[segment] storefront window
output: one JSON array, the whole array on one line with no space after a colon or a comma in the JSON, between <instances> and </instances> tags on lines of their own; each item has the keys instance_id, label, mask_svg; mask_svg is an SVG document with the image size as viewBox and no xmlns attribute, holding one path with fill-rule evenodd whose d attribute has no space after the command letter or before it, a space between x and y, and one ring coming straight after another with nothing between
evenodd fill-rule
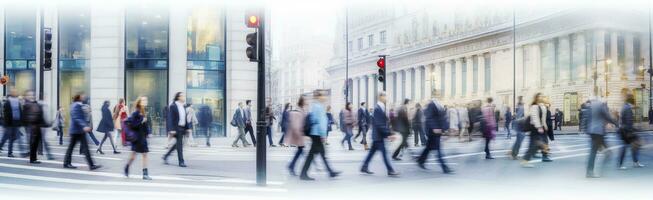
<instances>
[{"instance_id":1,"label":"storefront window","mask_svg":"<svg viewBox=\"0 0 653 200\"><path fill-rule=\"evenodd\" d=\"M59 93L59 99L58 104L63 107L65 111L69 111L69 106L72 102L72 98L76 93L83 92L88 95L90 91L89 82L89 73L90 43L90 13L88 9L83 7L71 8L60 9L59 13L58 31L59 41L58 45ZM67 116L70 112L64 112ZM68 115L65 119L69 119Z\"/></svg>"},{"instance_id":2,"label":"storefront window","mask_svg":"<svg viewBox=\"0 0 653 200\"><path fill-rule=\"evenodd\" d=\"M217 136L225 136L225 112L226 99L225 96L225 36L224 13L221 9L203 8L197 8L192 11L188 19L187 36L187 102L192 104L195 110L198 121L198 125L194 130L196 135L202 135L209 134Z\"/></svg>"},{"instance_id":3,"label":"storefront window","mask_svg":"<svg viewBox=\"0 0 653 200\"><path fill-rule=\"evenodd\" d=\"M14 87L20 93L26 90L35 90L36 47L36 12L33 8L20 7L15 8L9 8L5 9L5 53L6 57L5 64L5 72L10 78L9 87Z\"/></svg>"},{"instance_id":4,"label":"storefront window","mask_svg":"<svg viewBox=\"0 0 653 200\"><path fill-rule=\"evenodd\" d=\"M168 31L169 27L168 14L169 13L166 9L149 7L136 6L129 8L126 12L125 28L126 44L125 59L126 77L126 100L129 106L140 96L148 97L149 103L147 108L149 117L152 121L153 134L165 135L165 114L167 104L168 84Z\"/></svg>"}]
</instances>

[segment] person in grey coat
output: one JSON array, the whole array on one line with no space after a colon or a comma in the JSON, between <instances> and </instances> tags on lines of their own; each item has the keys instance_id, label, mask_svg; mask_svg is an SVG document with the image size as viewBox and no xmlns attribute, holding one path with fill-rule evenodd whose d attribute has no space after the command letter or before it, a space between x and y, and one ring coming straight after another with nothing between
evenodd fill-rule
<instances>
[{"instance_id":1,"label":"person in grey coat","mask_svg":"<svg viewBox=\"0 0 653 200\"><path fill-rule=\"evenodd\" d=\"M612 117L610 113L606 103L597 99L594 99L589 101L588 107L588 111L584 113L586 120L586 131L589 136L590 134L591 142L591 146L586 172L586 178L596 178L601 177L595 173L594 168L597 152L600 150L604 151L608 158L610 152L607 147L607 144L605 140L606 130L606 125L609 123L618 126L616 122Z\"/></svg>"},{"instance_id":2,"label":"person in grey coat","mask_svg":"<svg viewBox=\"0 0 653 200\"><path fill-rule=\"evenodd\" d=\"M105 134L101 141L96 152L100 154L104 154L102 150L102 147L104 143L108 138L110 142L113 149L113 153L115 154L119 154L121 153L116 150L116 147L113 140L112 134L114 130L114 126L112 114L110 110L109 111L110 102L108 101L104 101L101 111L102 117L100 122L96 130L97 131Z\"/></svg>"},{"instance_id":3,"label":"person in grey coat","mask_svg":"<svg viewBox=\"0 0 653 200\"><path fill-rule=\"evenodd\" d=\"M235 112L232 118L231 125L237 128L238 130L238 135L237 137L232 144L232 147L238 147L237 143L238 143L239 139L241 141L244 147L246 147L250 145L247 141L245 137L246 133L245 130L246 126L245 119L245 113L242 107L242 103L238 103L238 107Z\"/></svg>"}]
</instances>

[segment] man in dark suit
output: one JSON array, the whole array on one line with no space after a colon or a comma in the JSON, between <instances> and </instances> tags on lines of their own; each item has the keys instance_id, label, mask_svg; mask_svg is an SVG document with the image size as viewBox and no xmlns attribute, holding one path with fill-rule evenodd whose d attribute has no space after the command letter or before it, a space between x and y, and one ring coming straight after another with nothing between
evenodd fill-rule
<instances>
[{"instance_id":1,"label":"man in dark suit","mask_svg":"<svg viewBox=\"0 0 653 200\"><path fill-rule=\"evenodd\" d=\"M201 105L198 115L198 125L200 129L200 130L204 132L206 137L206 146L210 147L211 146L210 142L211 134L210 129L213 121L213 117L211 109L208 105Z\"/></svg>"},{"instance_id":2,"label":"man in dark suit","mask_svg":"<svg viewBox=\"0 0 653 200\"><path fill-rule=\"evenodd\" d=\"M251 100L246 100L246 107L244 110L245 129L244 130L246 135L248 132L251 138L253 146L254 145L256 145L256 139L255 134L253 130L252 122L251 105Z\"/></svg>"},{"instance_id":3,"label":"man in dark suit","mask_svg":"<svg viewBox=\"0 0 653 200\"><path fill-rule=\"evenodd\" d=\"M244 147L250 146L249 145L245 137L246 133L245 132L245 121L244 112L242 108L242 102L238 102L238 107L235 112L232 118L231 125L237 128L238 130L238 134L237 138L233 141L232 147L238 147L237 143L240 139Z\"/></svg>"},{"instance_id":4,"label":"man in dark suit","mask_svg":"<svg viewBox=\"0 0 653 200\"><path fill-rule=\"evenodd\" d=\"M70 143L67 149L66 154L64 160L64 168L70 168L72 169L77 168L71 164L72 160L71 155L76 143L80 142L80 148L85 156L88 165L90 170L94 170L100 168L100 165L94 165L88 146L86 134L92 131L89 122L88 124L86 113L83 109L84 106L82 102L84 102L86 98L84 94L81 93L74 96L70 111L70 125L69 127Z\"/></svg>"},{"instance_id":5,"label":"man in dark suit","mask_svg":"<svg viewBox=\"0 0 653 200\"><path fill-rule=\"evenodd\" d=\"M555 120L555 126L554 130L561 130L562 124L564 119L564 115L563 112L556 108L556 111L554 116Z\"/></svg>"},{"instance_id":6,"label":"man in dark suit","mask_svg":"<svg viewBox=\"0 0 653 200\"><path fill-rule=\"evenodd\" d=\"M23 107L21 102L15 89L11 89L3 106L4 126L5 132L0 142L0 151L4 145L7 141L9 142L8 147L8 157L14 157L13 152L13 145L16 140L21 136L18 130L21 125L22 127L22 122L21 118L23 113ZM18 145L20 151L24 152L23 145Z\"/></svg>"},{"instance_id":7,"label":"man in dark suit","mask_svg":"<svg viewBox=\"0 0 653 200\"><path fill-rule=\"evenodd\" d=\"M402 106L399 107L397 115L396 130L401 134L402 138L400 145L394 152L392 156L393 161L394 160L402 160L399 158L401 151L407 149L408 145L407 140L410 134L410 121L408 115L408 110L407 106L410 102L410 100L409 99L405 99L402 105Z\"/></svg>"},{"instance_id":8,"label":"man in dark suit","mask_svg":"<svg viewBox=\"0 0 653 200\"><path fill-rule=\"evenodd\" d=\"M184 135L190 128L190 123L188 119L185 104L185 95L181 92L177 92L173 100L173 103L169 106L167 118L167 129L168 133L172 135L176 138L176 142L163 157L164 163L168 164L167 159L171 154L175 149L177 151L178 161L179 167L187 167L184 160L183 155L183 141Z\"/></svg>"},{"instance_id":9,"label":"man in dark suit","mask_svg":"<svg viewBox=\"0 0 653 200\"><path fill-rule=\"evenodd\" d=\"M354 142L362 134L363 137L360 144L367 145L366 136L369 126L368 122L369 123L368 119L369 114L367 110L367 107L365 102L361 102L357 113L357 117L359 129L357 134L354 138Z\"/></svg>"},{"instance_id":10,"label":"man in dark suit","mask_svg":"<svg viewBox=\"0 0 653 200\"><path fill-rule=\"evenodd\" d=\"M35 164L40 164L40 161L37 160L37 151L40 146L45 147L49 155L49 150L47 146L47 143L43 143L43 137L41 128L49 126L46 121L44 117L45 116L43 107L40 103L36 101L34 96L34 92L30 90L25 93L25 98L24 111L22 117L23 121L26 126L26 130L30 132L30 149L29 153L30 157L30 163Z\"/></svg>"},{"instance_id":11,"label":"man in dark suit","mask_svg":"<svg viewBox=\"0 0 653 200\"><path fill-rule=\"evenodd\" d=\"M378 97L378 102L374 109L373 113L372 124L372 138L373 142L371 148L368 153L365 159L362 167L360 171L366 174L373 174L368 167L371 160L375 153L378 151L382 154L384 162L388 172L388 176L396 176L400 175L392 167L387 154L385 146L385 139L393 140L396 138L393 137L388 124L389 120L386 113L387 109L385 105L386 101L386 94L383 92L379 92Z\"/></svg>"},{"instance_id":12,"label":"man in dark suit","mask_svg":"<svg viewBox=\"0 0 653 200\"><path fill-rule=\"evenodd\" d=\"M440 138L444 132L448 129L448 125L449 123L446 118L446 113L443 106L436 100L434 99L428 103L427 107L424 111L425 121L425 125L427 133L427 144L425 148L420 156L417 161L420 168L425 169L425 163L428 156L431 150L435 150L438 151L437 158L441 165L443 172L448 174L453 172L446 164L445 160L443 158L443 154L441 150Z\"/></svg>"}]
</instances>

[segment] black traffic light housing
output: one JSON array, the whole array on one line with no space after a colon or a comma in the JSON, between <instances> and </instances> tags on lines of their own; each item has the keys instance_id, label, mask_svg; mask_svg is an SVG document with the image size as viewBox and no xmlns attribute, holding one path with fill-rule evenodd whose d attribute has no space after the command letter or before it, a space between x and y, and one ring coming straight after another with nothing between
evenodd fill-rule
<instances>
[{"instance_id":1,"label":"black traffic light housing","mask_svg":"<svg viewBox=\"0 0 653 200\"><path fill-rule=\"evenodd\" d=\"M42 54L42 61L41 65L43 71L50 71L52 68L52 29L50 28L45 28L44 27L42 36L43 36L42 40L43 44Z\"/></svg>"},{"instance_id":2,"label":"black traffic light housing","mask_svg":"<svg viewBox=\"0 0 653 200\"><path fill-rule=\"evenodd\" d=\"M385 92L386 86L386 55L379 55L379 59L377 60L378 74L378 81L380 81L383 85L383 89Z\"/></svg>"},{"instance_id":3,"label":"black traffic light housing","mask_svg":"<svg viewBox=\"0 0 653 200\"><path fill-rule=\"evenodd\" d=\"M258 61L257 50L258 35L257 32L255 32L253 33L247 34L246 38L246 42L248 45L246 52L247 57L253 62L257 62Z\"/></svg>"}]
</instances>

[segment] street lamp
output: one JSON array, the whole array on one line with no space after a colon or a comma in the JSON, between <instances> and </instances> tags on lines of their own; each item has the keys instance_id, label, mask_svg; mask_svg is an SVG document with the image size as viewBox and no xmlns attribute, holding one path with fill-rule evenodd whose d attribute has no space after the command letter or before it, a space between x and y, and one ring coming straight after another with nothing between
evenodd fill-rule
<instances>
[{"instance_id":1,"label":"street lamp","mask_svg":"<svg viewBox=\"0 0 653 200\"><path fill-rule=\"evenodd\" d=\"M608 87L608 82L610 67L611 62L612 64L612 60L608 58L604 59L599 59L595 60L594 71L593 75L594 85L594 94L597 95L599 94L598 85L598 79L599 75L603 75L605 80L605 92L606 90L605 96L606 98L609 94ZM598 69L598 62L600 62L601 61L605 62L604 63L604 72L603 74L599 74Z\"/></svg>"},{"instance_id":2,"label":"street lamp","mask_svg":"<svg viewBox=\"0 0 653 200\"><path fill-rule=\"evenodd\" d=\"M435 98L435 80L436 74L435 72L431 72L431 76L430 80L431 84L431 97L434 98Z\"/></svg>"}]
</instances>

